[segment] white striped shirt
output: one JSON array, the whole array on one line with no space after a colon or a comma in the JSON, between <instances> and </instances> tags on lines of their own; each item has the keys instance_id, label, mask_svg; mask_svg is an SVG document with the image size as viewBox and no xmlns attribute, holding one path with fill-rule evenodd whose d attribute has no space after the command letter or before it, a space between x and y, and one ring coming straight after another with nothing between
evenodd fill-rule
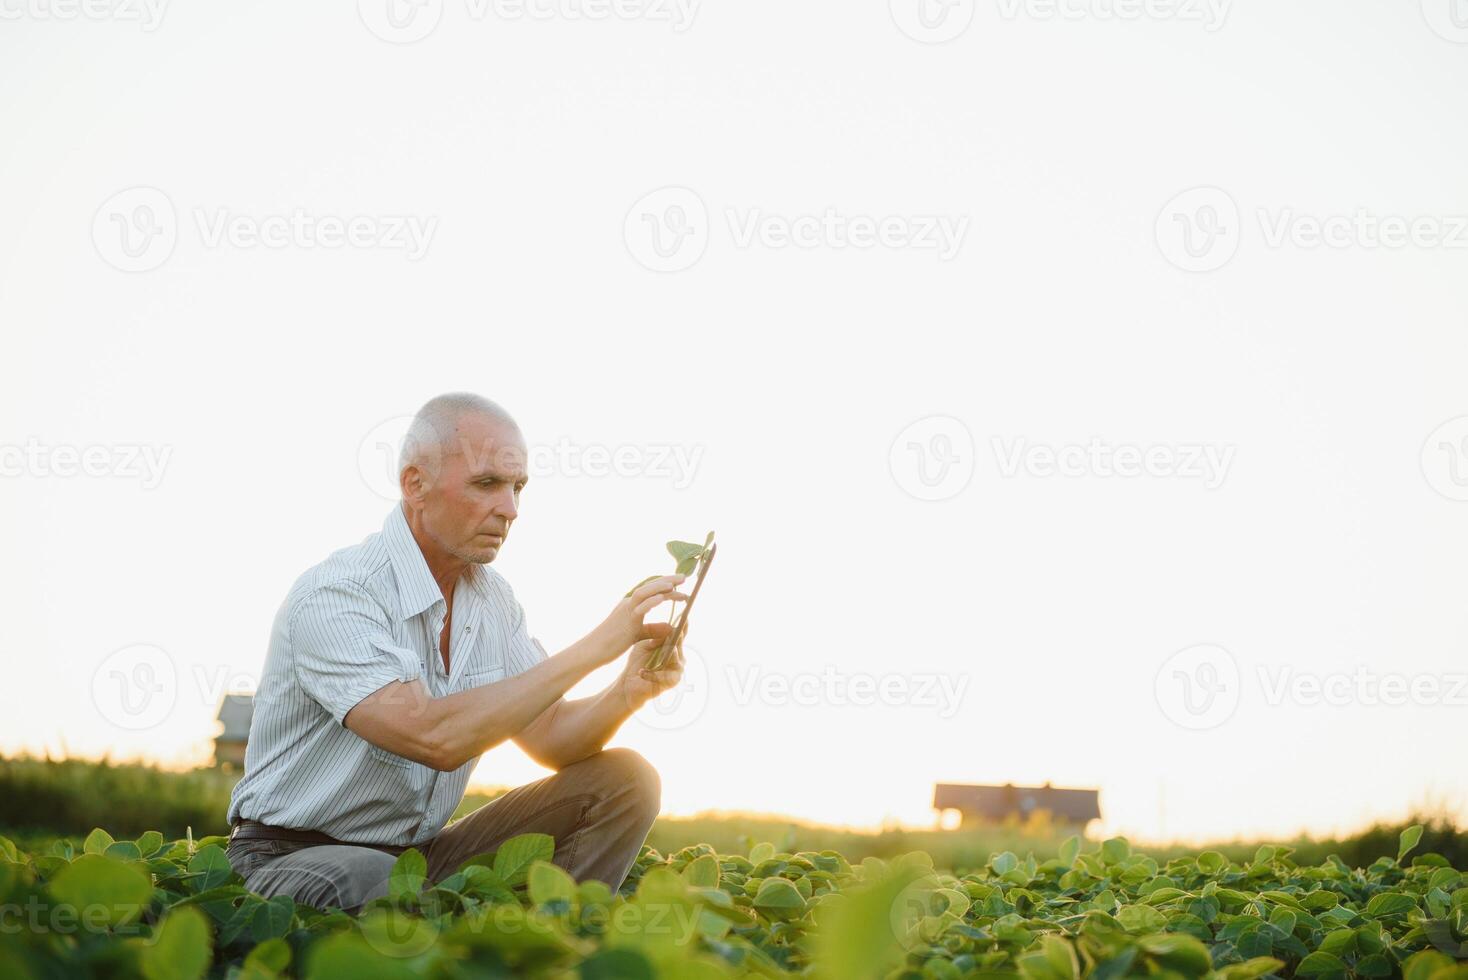
<instances>
[{"instance_id":1,"label":"white striped shirt","mask_svg":"<svg viewBox=\"0 0 1468 980\"><path fill-rule=\"evenodd\" d=\"M432 696L440 697L516 675L547 658L544 647L528 634L524 612L504 577L487 565L470 565L454 591L449 673L445 672L439 646L447 605L409 528L400 503L393 506L380 532L335 553L297 578L276 616L250 728L244 775L233 791L228 817L326 833L343 841L396 845L422 845L440 831L462 800L475 758L452 772L441 772L378 748L341 725L351 707L391 682L421 679Z\"/></svg>"}]
</instances>

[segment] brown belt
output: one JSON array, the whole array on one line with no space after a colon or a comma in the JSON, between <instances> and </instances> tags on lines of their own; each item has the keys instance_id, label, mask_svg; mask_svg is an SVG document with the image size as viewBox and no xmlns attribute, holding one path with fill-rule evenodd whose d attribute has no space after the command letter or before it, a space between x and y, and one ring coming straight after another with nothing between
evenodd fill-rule
<instances>
[{"instance_id":1,"label":"brown belt","mask_svg":"<svg viewBox=\"0 0 1468 980\"><path fill-rule=\"evenodd\" d=\"M313 845L334 845L371 848L395 855L399 855L409 848L404 846L364 843L341 840L317 831L277 827L242 818L233 825L229 840L272 840Z\"/></svg>"}]
</instances>

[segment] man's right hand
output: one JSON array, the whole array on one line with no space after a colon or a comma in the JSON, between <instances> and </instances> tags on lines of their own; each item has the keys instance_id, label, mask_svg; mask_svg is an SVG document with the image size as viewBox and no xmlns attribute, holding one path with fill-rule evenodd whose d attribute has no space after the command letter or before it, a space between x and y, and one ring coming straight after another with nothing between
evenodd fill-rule
<instances>
[{"instance_id":1,"label":"man's right hand","mask_svg":"<svg viewBox=\"0 0 1468 980\"><path fill-rule=\"evenodd\" d=\"M673 600L686 600L687 596L676 591L676 586L686 580L686 575L670 575L652 579L637 587L630 595L623 598L598 628L610 641L615 650L614 658L619 657L637 641L650 637L644 623L645 615L662 602Z\"/></svg>"}]
</instances>

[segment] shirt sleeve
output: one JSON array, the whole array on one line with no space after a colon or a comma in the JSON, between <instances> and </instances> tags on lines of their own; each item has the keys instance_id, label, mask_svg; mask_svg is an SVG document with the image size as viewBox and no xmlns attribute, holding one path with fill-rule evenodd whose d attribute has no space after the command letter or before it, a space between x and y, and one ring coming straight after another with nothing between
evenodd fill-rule
<instances>
[{"instance_id":1,"label":"shirt sleeve","mask_svg":"<svg viewBox=\"0 0 1468 980\"><path fill-rule=\"evenodd\" d=\"M342 581L317 588L302 600L290 617L291 644L298 683L306 694L327 709L340 725L349 711L367 697L392 682L410 682L422 677L422 661L416 653L395 643L386 610L357 583Z\"/></svg>"}]
</instances>

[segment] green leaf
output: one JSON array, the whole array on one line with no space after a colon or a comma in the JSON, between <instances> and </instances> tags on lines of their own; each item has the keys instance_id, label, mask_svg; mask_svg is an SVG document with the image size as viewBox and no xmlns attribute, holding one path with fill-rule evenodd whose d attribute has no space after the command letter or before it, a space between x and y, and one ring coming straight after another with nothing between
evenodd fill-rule
<instances>
[{"instance_id":1,"label":"green leaf","mask_svg":"<svg viewBox=\"0 0 1468 980\"><path fill-rule=\"evenodd\" d=\"M86 837L83 846L83 853L95 855L104 853L107 847L114 843L114 838L106 831L100 828L95 828Z\"/></svg>"},{"instance_id":2,"label":"green leaf","mask_svg":"<svg viewBox=\"0 0 1468 980\"><path fill-rule=\"evenodd\" d=\"M1117 911L1115 918L1128 932L1158 932L1166 927L1166 917L1159 910L1143 905L1125 905Z\"/></svg>"},{"instance_id":3,"label":"green leaf","mask_svg":"<svg viewBox=\"0 0 1468 980\"><path fill-rule=\"evenodd\" d=\"M704 550L703 546L695 543L680 541L670 541L665 545L672 558L681 563L689 559L696 559L702 555Z\"/></svg>"},{"instance_id":4,"label":"green leaf","mask_svg":"<svg viewBox=\"0 0 1468 980\"><path fill-rule=\"evenodd\" d=\"M669 541L666 546L668 551L676 560L675 574L684 575L689 575L697 568L699 561L705 556L704 546L689 542L677 541Z\"/></svg>"},{"instance_id":5,"label":"green leaf","mask_svg":"<svg viewBox=\"0 0 1468 980\"><path fill-rule=\"evenodd\" d=\"M199 876L191 880L190 886L194 892L204 892L224 884L229 881L233 873L225 852L218 845L210 844L199 849L187 865L188 871Z\"/></svg>"},{"instance_id":6,"label":"green leaf","mask_svg":"<svg viewBox=\"0 0 1468 980\"><path fill-rule=\"evenodd\" d=\"M427 863L425 857L415 848L410 847L398 857L391 870L389 878L389 894L394 901L416 901L426 882L427 874Z\"/></svg>"},{"instance_id":7,"label":"green leaf","mask_svg":"<svg viewBox=\"0 0 1468 980\"><path fill-rule=\"evenodd\" d=\"M1394 974L1392 960L1382 953L1375 953L1361 958L1356 962L1353 968L1356 975L1362 977L1388 977Z\"/></svg>"},{"instance_id":8,"label":"green leaf","mask_svg":"<svg viewBox=\"0 0 1468 980\"><path fill-rule=\"evenodd\" d=\"M1257 928L1240 936L1234 944L1240 955L1253 958L1260 958L1268 956L1273 950L1274 937L1270 929Z\"/></svg>"},{"instance_id":9,"label":"green leaf","mask_svg":"<svg viewBox=\"0 0 1468 980\"><path fill-rule=\"evenodd\" d=\"M898 868L889 873L876 873L874 877L842 893L838 902L828 906L824 901L817 909L820 925L814 937L816 960L823 965L822 975L837 980L882 976L881 968L897 963L905 952L898 932L905 932L904 923L908 909L909 886L923 873L917 868Z\"/></svg>"},{"instance_id":10,"label":"green leaf","mask_svg":"<svg viewBox=\"0 0 1468 980\"><path fill-rule=\"evenodd\" d=\"M1398 892L1386 892L1375 896L1369 901L1364 912L1367 917L1375 918L1404 914L1416 908L1416 902L1412 897Z\"/></svg>"},{"instance_id":11,"label":"green leaf","mask_svg":"<svg viewBox=\"0 0 1468 980\"><path fill-rule=\"evenodd\" d=\"M247 895L238 907L219 927L217 938L217 945L222 948L235 942L249 927L255 911L263 904L263 900L253 895Z\"/></svg>"},{"instance_id":12,"label":"green leaf","mask_svg":"<svg viewBox=\"0 0 1468 980\"><path fill-rule=\"evenodd\" d=\"M1229 862L1220 852L1210 850L1203 852L1197 856L1196 863L1200 871L1208 875L1217 875L1227 867Z\"/></svg>"},{"instance_id":13,"label":"green leaf","mask_svg":"<svg viewBox=\"0 0 1468 980\"><path fill-rule=\"evenodd\" d=\"M292 957L291 948L284 939L277 938L268 940L254 947L246 956L243 965L247 970L251 968L277 974L284 972L290 964Z\"/></svg>"},{"instance_id":14,"label":"green leaf","mask_svg":"<svg viewBox=\"0 0 1468 980\"><path fill-rule=\"evenodd\" d=\"M1295 969L1295 976L1316 976L1335 973L1344 973L1346 965L1340 958L1331 954L1317 951L1306 956Z\"/></svg>"},{"instance_id":15,"label":"green leaf","mask_svg":"<svg viewBox=\"0 0 1468 980\"><path fill-rule=\"evenodd\" d=\"M143 947L140 956L142 973L150 980L197 980L204 976L212 960L210 927L204 914L196 908L185 907L172 910L165 916L157 929L152 943Z\"/></svg>"},{"instance_id":16,"label":"green leaf","mask_svg":"<svg viewBox=\"0 0 1468 980\"><path fill-rule=\"evenodd\" d=\"M187 896L174 904L174 908L192 905L198 907L215 922L221 924L228 921L234 914L236 902L246 894L246 890L240 885L230 884L206 891Z\"/></svg>"},{"instance_id":17,"label":"green leaf","mask_svg":"<svg viewBox=\"0 0 1468 980\"><path fill-rule=\"evenodd\" d=\"M361 935L349 932L332 935L313 943L306 955L307 967L305 978L311 980L417 980L420 973L404 961L384 956L372 947Z\"/></svg>"},{"instance_id":18,"label":"green leaf","mask_svg":"<svg viewBox=\"0 0 1468 980\"><path fill-rule=\"evenodd\" d=\"M137 839L136 844L142 856L147 857L151 856L161 849L165 842L163 835L156 831L147 831Z\"/></svg>"},{"instance_id":19,"label":"green leaf","mask_svg":"<svg viewBox=\"0 0 1468 980\"><path fill-rule=\"evenodd\" d=\"M115 841L106 848L103 853L110 857L127 861L142 860L142 853L135 843L131 841Z\"/></svg>"},{"instance_id":20,"label":"green leaf","mask_svg":"<svg viewBox=\"0 0 1468 980\"><path fill-rule=\"evenodd\" d=\"M493 869L509 886L513 887L524 883L531 865L538 861L550 861L554 855L554 840L550 835L531 833L510 838L501 845L496 853Z\"/></svg>"},{"instance_id":21,"label":"green leaf","mask_svg":"<svg viewBox=\"0 0 1468 980\"><path fill-rule=\"evenodd\" d=\"M1268 920L1270 924L1276 928L1285 936L1292 934L1295 929L1298 919L1296 913L1284 907L1276 907L1270 915Z\"/></svg>"},{"instance_id":22,"label":"green leaf","mask_svg":"<svg viewBox=\"0 0 1468 980\"><path fill-rule=\"evenodd\" d=\"M1318 947L1319 951L1330 953L1334 955L1353 954L1356 950L1356 930L1351 928L1344 928L1331 931L1321 940Z\"/></svg>"},{"instance_id":23,"label":"green leaf","mask_svg":"<svg viewBox=\"0 0 1468 980\"><path fill-rule=\"evenodd\" d=\"M260 904L255 910L250 920L250 929L253 940L258 943L274 938L282 938L289 932L294 916L294 901L289 896L277 895Z\"/></svg>"},{"instance_id":24,"label":"green leaf","mask_svg":"<svg viewBox=\"0 0 1468 980\"><path fill-rule=\"evenodd\" d=\"M1441 952L1434 950L1424 950L1411 955L1402 966L1403 980L1428 980L1437 971L1453 968L1454 960Z\"/></svg>"},{"instance_id":25,"label":"green leaf","mask_svg":"<svg viewBox=\"0 0 1468 980\"><path fill-rule=\"evenodd\" d=\"M1072 835L1062 842L1059 849L1059 861L1066 868L1072 867L1080 850L1080 838L1076 835Z\"/></svg>"},{"instance_id":26,"label":"green leaf","mask_svg":"<svg viewBox=\"0 0 1468 980\"><path fill-rule=\"evenodd\" d=\"M1423 825L1415 824L1402 831L1399 837L1399 847L1397 857L1398 863L1418 845L1423 833Z\"/></svg>"},{"instance_id":27,"label":"green leaf","mask_svg":"<svg viewBox=\"0 0 1468 980\"><path fill-rule=\"evenodd\" d=\"M1079 976L1079 965L1074 949L1070 943L1056 936L1046 935L1041 938L1040 955L1043 959L1049 976L1062 980L1072 980Z\"/></svg>"},{"instance_id":28,"label":"green leaf","mask_svg":"<svg viewBox=\"0 0 1468 980\"><path fill-rule=\"evenodd\" d=\"M363 913L357 925L370 946L385 957L400 960L420 956L428 951L439 941L440 931L434 921L392 906L374 908Z\"/></svg>"},{"instance_id":29,"label":"green leaf","mask_svg":"<svg viewBox=\"0 0 1468 980\"><path fill-rule=\"evenodd\" d=\"M748 856L751 863L757 867L765 861L770 860L777 853L774 844L769 842L761 842L753 845L750 850Z\"/></svg>"},{"instance_id":30,"label":"green leaf","mask_svg":"<svg viewBox=\"0 0 1468 980\"><path fill-rule=\"evenodd\" d=\"M99 922L112 926L134 921L139 918L152 897L153 887L150 877L136 864L125 863L99 854L85 854L62 869L50 883L49 890L59 903L70 906L90 922Z\"/></svg>"},{"instance_id":31,"label":"green leaf","mask_svg":"<svg viewBox=\"0 0 1468 980\"><path fill-rule=\"evenodd\" d=\"M576 883L569 874L559 867L547 861L536 861L527 872L528 892L532 902L539 905L560 901L569 906L575 898L577 891Z\"/></svg>"},{"instance_id":32,"label":"green leaf","mask_svg":"<svg viewBox=\"0 0 1468 980\"><path fill-rule=\"evenodd\" d=\"M1156 889L1145 896L1145 904L1153 906L1162 905L1188 895L1186 891L1175 887L1165 886Z\"/></svg>"},{"instance_id":33,"label":"green leaf","mask_svg":"<svg viewBox=\"0 0 1468 980\"><path fill-rule=\"evenodd\" d=\"M792 882L782 877L771 877L763 880L758 888L753 900L754 907L772 919L782 920L798 918L805 910L806 902Z\"/></svg>"},{"instance_id":34,"label":"green leaf","mask_svg":"<svg viewBox=\"0 0 1468 980\"><path fill-rule=\"evenodd\" d=\"M1094 970L1088 974L1088 980L1116 980L1129 974L1138 952L1137 948L1129 946L1121 949L1116 955L1099 962Z\"/></svg>"},{"instance_id":35,"label":"green leaf","mask_svg":"<svg viewBox=\"0 0 1468 980\"><path fill-rule=\"evenodd\" d=\"M578 969L580 980L653 980L657 977L652 964L642 953L633 949L602 949L580 963Z\"/></svg>"},{"instance_id":36,"label":"green leaf","mask_svg":"<svg viewBox=\"0 0 1468 980\"><path fill-rule=\"evenodd\" d=\"M1102 843L1100 852L1103 863L1107 865L1115 865L1121 863L1129 856L1131 851L1129 841L1123 837L1117 837L1106 840Z\"/></svg>"},{"instance_id":37,"label":"green leaf","mask_svg":"<svg viewBox=\"0 0 1468 980\"><path fill-rule=\"evenodd\" d=\"M464 884L459 890L474 897L494 902L515 902L515 896L508 883L489 866L475 865L467 865L459 872L464 878Z\"/></svg>"},{"instance_id":38,"label":"green leaf","mask_svg":"<svg viewBox=\"0 0 1468 980\"><path fill-rule=\"evenodd\" d=\"M705 854L697 858L686 866L681 875L691 886L709 888L717 888L720 880L720 870L718 858L711 854Z\"/></svg>"},{"instance_id":39,"label":"green leaf","mask_svg":"<svg viewBox=\"0 0 1468 980\"><path fill-rule=\"evenodd\" d=\"M1237 964L1232 964L1221 968L1217 971L1219 980L1254 980L1269 973L1278 971L1283 965L1282 961L1272 957L1256 957Z\"/></svg>"},{"instance_id":40,"label":"green leaf","mask_svg":"<svg viewBox=\"0 0 1468 980\"><path fill-rule=\"evenodd\" d=\"M1168 968L1188 976L1200 976L1211 969L1211 960L1207 947L1195 937L1183 934L1158 933L1140 938L1137 943L1144 951Z\"/></svg>"}]
</instances>

